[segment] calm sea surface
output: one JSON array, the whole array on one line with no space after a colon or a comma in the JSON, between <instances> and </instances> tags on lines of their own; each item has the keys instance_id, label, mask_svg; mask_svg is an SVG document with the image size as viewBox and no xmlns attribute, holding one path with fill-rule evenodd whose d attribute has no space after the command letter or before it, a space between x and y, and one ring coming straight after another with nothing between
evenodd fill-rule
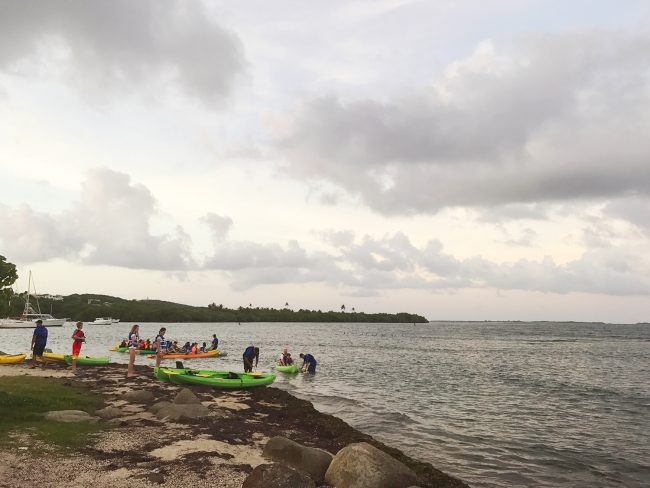
<instances>
[{"instance_id":1,"label":"calm sea surface","mask_svg":"<svg viewBox=\"0 0 650 488\"><path fill-rule=\"evenodd\" d=\"M241 353L251 342L261 348L260 370L271 371L275 359L286 345L296 358L300 352L311 352L319 362L317 375L280 376L274 385L313 402L319 410L339 416L355 427L476 486L611 487L650 487L650 326L564 323L468 323L438 322L427 324L166 324L169 338L185 341L207 341L216 332L228 357L218 359L185 361L193 366L214 369L241 370ZM111 326L85 326L88 342L82 352L91 355L110 355L115 362L126 362L127 355L106 351L124 337L132 324L118 324ZM0 349L12 353L27 350L31 335L30 329L0 330ZM70 351L72 324L50 329L49 346L56 352ZM140 336L153 338L161 324L142 324ZM151 360L138 356L139 364L152 364Z\"/></svg>"}]
</instances>

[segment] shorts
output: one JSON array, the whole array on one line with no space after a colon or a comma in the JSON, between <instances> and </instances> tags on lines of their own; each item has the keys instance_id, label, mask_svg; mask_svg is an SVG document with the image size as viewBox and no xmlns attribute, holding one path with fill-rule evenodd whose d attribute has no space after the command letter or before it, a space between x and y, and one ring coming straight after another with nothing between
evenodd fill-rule
<instances>
[{"instance_id":1,"label":"shorts","mask_svg":"<svg viewBox=\"0 0 650 488\"><path fill-rule=\"evenodd\" d=\"M43 355L46 344L35 344L33 350L33 356L41 356Z\"/></svg>"},{"instance_id":2,"label":"shorts","mask_svg":"<svg viewBox=\"0 0 650 488\"><path fill-rule=\"evenodd\" d=\"M80 352L82 344L83 343L75 341L72 345L72 356L76 356L75 357L80 355Z\"/></svg>"}]
</instances>

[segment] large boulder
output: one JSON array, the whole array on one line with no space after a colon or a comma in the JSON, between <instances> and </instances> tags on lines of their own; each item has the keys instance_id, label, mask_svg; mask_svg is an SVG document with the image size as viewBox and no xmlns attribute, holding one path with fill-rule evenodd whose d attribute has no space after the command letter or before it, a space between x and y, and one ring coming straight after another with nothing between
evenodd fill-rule
<instances>
[{"instance_id":1,"label":"large boulder","mask_svg":"<svg viewBox=\"0 0 650 488\"><path fill-rule=\"evenodd\" d=\"M148 390L132 390L127 392L122 395L122 399L130 402L135 403L147 404L153 401L154 397L153 393Z\"/></svg>"},{"instance_id":2,"label":"large boulder","mask_svg":"<svg viewBox=\"0 0 650 488\"><path fill-rule=\"evenodd\" d=\"M321 449L304 446L286 438L278 436L270 439L265 446L263 453L265 457L284 463L308 475L315 481L320 483L324 480L325 474L333 458L332 454Z\"/></svg>"},{"instance_id":3,"label":"large boulder","mask_svg":"<svg viewBox=\"0 0 650 488\"><path fill-rule=\"evenodd\" d=\"M307 476L283 464L263 464L257 466L248 476L242 484L242 488L316 488L314 481Z\"/></svg>"},{"instance_id":4,"label":"large boulder","mask_svg":"<svg viewBox=\"0 0 650 488\"><path fill-rule=\"evenodd\" d=\"M173 403L178 404L197 404L201 403L200 401L192 391L187 388L183 388L176 396Z\"/></svg>"},{"instance_id":5,"label":"large boulder","mask_svg":"<svg viewBox=\"0 0 650 488\"><path fill-rule=\"evenodd\" d=\"M91 423L96 423L99 419L90 415L87 412L78 410L62 410L60 411L50 411L45 414L45 419L54 421L70 423L86 422Z\"/></svg>"},{"instance_id":6,"label":"large boulder","mask_svg":"<svg viewBox=\"0 0 650 488\"><path fill-rule=\"evenodd\" d=\"M356 443L347 446L339 451L334 458L327 471L325 477L327 483L338 488L406 488L416 484L416 474L405 465L382 451L367 443Z\"/></svg>"},{"instance_id":7,"label":"large boulder","mask_svg":"<svg viewBox=\"0 0 650 488\"><path fill-rule=\"evenodd\" d=\"M178 420L182 418L199 418L209 416L209 409L201 404L183 404L179 405L170 403L170 404L162 406L156 413L156 417L161 420L165 419L170 420Z\"/></svg>"}]
</instances>

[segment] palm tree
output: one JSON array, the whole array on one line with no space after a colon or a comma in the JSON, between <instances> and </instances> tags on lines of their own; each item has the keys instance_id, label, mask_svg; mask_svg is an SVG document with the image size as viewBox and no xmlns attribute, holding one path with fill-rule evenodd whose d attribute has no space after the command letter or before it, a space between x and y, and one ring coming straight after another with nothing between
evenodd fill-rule
<instances>
[{"instance_id":1,"label":"palm tree","mask_svg":"<svg viewBox=\"0 0 650 488\"><path fill-rule=\"evenodd\" d=\"M345 305L343 305L345 304L341 305L341 310L344 314L345 312Z\"/></svg>"}]
</instances>

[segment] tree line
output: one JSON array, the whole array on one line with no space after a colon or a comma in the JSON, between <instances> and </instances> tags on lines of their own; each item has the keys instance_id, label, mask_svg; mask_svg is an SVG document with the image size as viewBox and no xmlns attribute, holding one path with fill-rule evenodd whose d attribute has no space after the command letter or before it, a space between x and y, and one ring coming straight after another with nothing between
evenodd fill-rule
<instances>
[{"instance_id":1,"label":"tree line","mask_svg":"<svg viewBox=\"0 0 650 488\"><path fill-rule=\"evenodd\" d=\"M247 307L230 308L214 303L202 307L157 300L130 300L106 295L92 294L72 294L57 300L39 297L39 306L42 313L51 313L58 318L68 318L74 321L92 321L98 317L109 317L118 318L124 322L319 322L363 322L386 323L427 323L427 319L419 315L407 313L367 313L352 311L346 313L344 305L339 311L306 310L308 309L290 310L287 302L284 308L277 309L262 307L252 307L251 303ZM23 311L25 300L24 294L15 294L11 288L17 277L15 266L0 256L0 317L19 316Z\"/></svg>"}]
</instances>

